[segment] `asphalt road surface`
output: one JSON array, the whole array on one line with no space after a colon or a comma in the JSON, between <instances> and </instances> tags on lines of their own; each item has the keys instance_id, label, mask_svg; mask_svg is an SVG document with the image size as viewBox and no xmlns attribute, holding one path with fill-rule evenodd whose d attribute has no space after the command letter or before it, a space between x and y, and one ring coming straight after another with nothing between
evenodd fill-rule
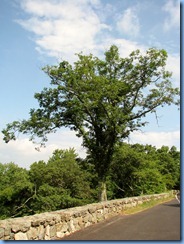
<instances>
[{"instance_id":1,"label":"asphalt road surface","mask_svg":"<svg viewBox=\"0 0 184 244\"><path fill-rule=\"evenodd\" d=\"M83 229L61 239L62 241L69 240L158 240L180 240L180 205L176 198L174 200L158 205L154 207L135 214L127 215L120 215Z\"/></svg>"}]
</instances>

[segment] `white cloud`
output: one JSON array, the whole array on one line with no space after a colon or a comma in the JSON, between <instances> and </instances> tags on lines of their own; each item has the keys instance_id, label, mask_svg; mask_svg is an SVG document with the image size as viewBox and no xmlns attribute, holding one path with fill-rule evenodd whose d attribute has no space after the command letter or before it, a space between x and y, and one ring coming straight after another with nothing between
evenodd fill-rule
<instances>
[{"instance_id":1,"label":"white cloud","mask_svg":"<svg viewBox=\"0 0 184 244\"><path fill-rule=\"evenodd\" d=\"M50 18L62 18L73 19L71 20L77 19L81 17L85 17L87 13L91 12L91 8L88 6L92 5L96 8L100 7L100 1L98 0L74 0L76 1L70 0L22 0L20 4L21 4L22 9L26 12L32 15L43 18L43 17Z\"/></svg>"},{"instance_id":2,"label":"white cloud","mask_svg":"<svg viewBox=\"0 0 184 244\"><path fill-rule=\"evenodd\" d=\"M178 0L168 0L164 6L163 9L168 15L165 20L164 25L164 30L167 31L171 30L173 28L178 27L179 29L180 23L180 1Z\"/></svg>"},{"instance_id":3,"label":"white cloud","mask_svg":"<svg viewBox=\"0 0 184 244\"><path fill-rule=\"evenodd\" d=\"M111 35L112 27L105 23L104 13L101 11L110 6L103 4L98 0L78 0L74 1L70 0L57 1L45 0L23 0L20 7L31 16L27 19L22 19L16 20L21 26L35 35L34 40L36 44L36 48L40 53L59 58L66 59L69 61L75 61L75 53L78 53L82 51L86 54L92 53L95 55L99 55L101 51L113 44L117 44L122 50L121 54L126 57L130 52L136 49L141 49L142 45L132 41L124 39L117 39ZM139 28L138 23L138 19L133 9L129 9L125 14L124 19L129 21L128 23L130 32L136 34ZM119 27L124 24L120 21Z\"/></svg>"},{"instance_id":4,"label":"white cloud","mask_svg":"<svg viewBox=\"0 0 184 244\"><path fill-rule=\"evenodd\" d=\"M137 36L139 34L140 28L139 20L137 15L136 14L134 9L133 8L129 8L125 10L123 14L119 16L117 24L117 29L122 33L126 34L130 36Z\"/></svg>"},{"instance_id":5,"label":"white cloud","mask_svg":"<svg viewBox=\"0 0 184 244\"><path fill-rule=\"evenodd\" d=\"M129 54L133 51L137 50L138 49L140 50L142 54L144 54L146 49L148 48L144 45L142 45L135 41L132 41L124 39L114 39L112 42L116 45L118 46L121 57L125 57L129 56Z\"/></svg>"},{"instance_id":6,"label":"white cloud","mask_svg":"<svg viewBox=\"0 0 184 244\"><path fill-rule=\"evenodd\" d=\"M86 154L86 150L81 146L82 141L80 138L76 137L74 132L69 130L63 130L49 136L49 140L45 148L41 148L40 152L34 149L36 146L26 138L20 138L15 141L12 141L6 144L0 140L0 162L5 163L14 162L19 165L19 167L27 168L28 169L32 163L41 160L47 161L52 154L55 149L65 149L74 148L80 157L85 158ZM137 132L132 133L128 142L132 144L138 143L141 144L147 144L155 146L158 148L164 146L162 145L172 147L174 144L180 151L180 133L177 129L177 131L167 132Z\"/></svg>"},{"instance_id":7,"label":"white cloud","mask_svg":"<svg viewBox=\"0 0 184 244\"><path fill-rule=\"evenodd\" d=\"M172 72L172 76L173 80L175 86L179 87L180 85L180 55L176 54L169 54L168 56L166 68L167 69Z\"/></svg>"},{"instance_id":8,"label":"white cloud","mask_svg":"<svg viewBox=\"0 0 184 244\"><path fill-rule=\"evenodd\" d=\"M113 37L108 33L103 35L103 39L101 39L99 45L97 36L105 29L110 30L110 26L104 24L89 3L98 8L102 7L99 1L85 0L69 1L30 0L26 0L22 2L21 6L25 12L29 13L32 16L26 20L17 20L18 23L27 30L35 34L35 42L37 46L36 49L41 53L58 58L66 59L72 62L75 58L73 54L78 53L82 50L85 54L90 52L96 55L99 55L100 51L109 48L110 45L114 44L118 46L121 56L126 57L134 50L139 49L143 52L149 47L142 45L135 41L131 41L126 39ZM130 8L124 12L117 24L118 28L122 31L128 32L136 34L139 30L139 22L134 10ZM180 57L177 55L169 55L167 65L168 70L173 71L173 78L177 86L179 86L180 80Z\"/></svg>"},{"instance_id":9,"label":"white cloud","mask_svg":"<svg viewBox=\"0 0 184 244\"><path fill-rule=\"evenodd\" d=\"M43 1L37 0L26 0L22 2L21 6L24 11L30 14L30 18L26 20L17 20L18 23L27 30L33 32L35 35L35 41L37 45L37 49L51 56L59 58L61 54L63 59L70 57L72 57L75 53L79 53L81 50L85 52L93 52L97 48L98 48L96 43L97 37L104 29L110 28L100 20L100 18L94 10L94 8L100 8L99 1L95 0L80 0L74 1L70 0L60 1L51 1L47 0Z\"/></svg>"},{"instance_id":10,"label":"white cloud","mask_svg":"<svg viewBox=\"0 0 184 244\"><path fill-rule=\"evenodd\" d=\"M53 34L54 29L53 28L53 22L49 20L39 20L39 18L37 17L33 17L25 21L23 20L17 20L17 21L21 26L30 31L39 36L49 35Z\"/></svg>"},{"instance_id":11,"label":"white cloud","mask_svg":"<svg viewBox=\"0 0 184 244\"><path fill-rule=\"evenodd\" d=\"M28 168L34 162L41 160L47 161L52 154L54 150L59 149L66 149L73 148L75 149L77 154L81 157L85 157L85 150L81 145L82 141L80 138L76 137L74 132L69 130L62 130L64 131L59 131L55 134L48 136L49 139L47 144L45 148L41 148L39 152L34 149L38 146L30 142L28 138L19 138L15 141L11 141L7 144L5 144L1 139L0 144L0 162L3 163L15 162L17 164L21 167Z\"/></svg>"},{"instance_id":12,"label":"white cloud","mask_svg":"<svg viewBox=\"0 0 184 244\"><path fill-rule=\"evenodd\" d=\"M136 144L134 143L145 144L143 145L147 144L155 146L158 148L162 147L163 145L166 146L172 147L173 145L177 147L178 150L180 150L180 132L178 129L177 131L165 132L156 132L152 131L148 132L143 132L135 131L135 132L131 134L130 138L129 143Z\"/></svg>"}]
</instances>

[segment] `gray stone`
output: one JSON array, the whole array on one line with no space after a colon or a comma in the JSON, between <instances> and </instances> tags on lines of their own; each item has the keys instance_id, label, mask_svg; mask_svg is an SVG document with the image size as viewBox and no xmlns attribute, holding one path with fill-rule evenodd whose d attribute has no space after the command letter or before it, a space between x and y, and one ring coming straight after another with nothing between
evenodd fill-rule
<instances>
[{"instance_id":1,"label":"gray stone","mask_svg":"<svg viewBox=\"0 0 184 244\"><path fill-rule=\"evenodd\" d=\"M40 225L38 228L38 238L39 240L43 240L44 238L46 229L45 229L43 225Z\"/></svg>"},{"instance_id":2,"label":"gray stone","mask_svg":"<svg viewBox=\"0 0 184 244\"><path fill-rule=\"evenodd\" d=\"M16 233L14 237L16 241L17 240L28 240L26 233L19 232L17 233Z\"/></svg>"},{"instance_id":3,"label":"gray stone","mask_svg":"<svg viewBox=\"0 0 184 244\"><path fill-rule=\"evenodd\" d=\"M34 227L31 227L27 233L27 236L29 240L33 240L37 239L38 235L38 228Z\"/></svg>"},{"instance_id":4,"label":"gray stone","mask_svg":"<svg viewBox=\"0 0 184 244\"><path fill-rule=\"evenodd\" d=\"M83 220L86 224L89 220L89 215L86 215L83 219Z\"/></svg>"},{"instance_id":5,"label":"gray stone","mask_svg":"<svg viewBox=\"0 0 184 244\"><path fill-rule=\"evenodd\" d=\"M11 227L9 225L5 227L4 235L7 236L9 236L11 233Z\"/></svg>"},{"instance_id":6,"label":"gray stone","mask_svg":"<svg viewBox=\"0 0 184 244\"><path fill-rule=\"evenodd\" d=\"M36 220L32 222L31 221L31 226L34 227L36 227L40 225L40 220Z\"/></svg>"},{"instance_id":7,"label":"gray stone","mask_svg":"<svg viewBox=\"0 0 184 244\"><path fill-rule=\"evenodd\" d=\"M103 214L103 209L99 209L95 212L97 212L97 214Z\"/></svg>"},{"instance_id":8,"label":"gray stone","mask_svg":"<svg viewBox=\"0 0 184 244\"><path fill-rule=\"evenodd\" d=\"M81 228L78 223L75 227L75 229L76 231L81 229Z\"/></svg>"},{"instance_id":9,"label":"gray stone","mask_svg":"<svg viewBox=\"0 0 184 244\"><path fill-rule=\"evenodd\" d=\"M93 224L98 222L97 221L96 215L94 216L92 216L92 220L91 221Z\"/></svg>"},{"instance_id":10,"label":"gray stone","mask_svg":"<svg viewBox=\"0 0 184 244\"><path fill-rule=\"evenodd\" d=\"M75 227L73 223L73 219L72 218L68 224L69 233L70 232L74 232L75 231Z\"/></svg>"},{"instance_id":11,"label":"gray stone","mask_svg":"<svg viewBox=\"0 0 184 244\"><path fill-rule=\"evenodd\" d=\"M105 213L103 214L107 214L108 212L108 208L104 208L103 212Z\"/></svg>"},{"instance_id":12,"label":"gray stone","mask_svg":"<svg viewBox=\"0 0 184 244\"><path fill-rule=\"evenodd\" d=\"M73 223L74 225L78 225L78 218L73 218Z\"/></svg>"},{"instance_id":13,"label":"gray stone","mask_svg":"<svg viewBox=\"0 0 184 244\"><path fill-rule=\"evenodd\" d=\"M63 214L65 215L61 216L61 219L67 222L70 220L70 215L68 214Z\"/></svg>"},{"instance_id":14,"label":"gray stone","mask_svg":"<svg viewBox=\"0 0 184 244\"><path fill-rule=\"evenodd\" d=\"M31 225L32 224L28 221L24 221L19 219L18 222L16 219L15 221L12 225L12 228L11 228L14 233L21 232L27 232L29 229Z\"/></svg>"},{"instance_id":15,"label":"gray stone","mask_svg":"<svg viewBox=\"0 0 184 244\"><path fill-rule=\"evenodd\" d=\"M51 226L50 229L50 236L51 240L52 238L56 237L56 227L55 226Z\"/></svg>"},{"instance_id":16,"label":"gray stone","mask_svg":"<svg viewBox=\"0 0 184 244\"><path fill-rule=\"evenodd\" d=\"M5 229L4 228L0 228L0 238L3 239L5 234Z\"/></svg>"},{"instance_id":17,"label":"gray stone","mask_svg":"<svg viewBox=\"0 0 184 244\"><path fill-rule=\"evenodd\" d=\"M63 232L67 232L68 230L68 224L66 223L65 222L62 226L61 231Z\"/></svg>"},{"instance_id":18,"label":"gray stone","mask_svg":"<svg viewBox=\"0 0 184 244\"><path fill-rule=\"evenodd\" d=\"M103 208L102 204L97 204L96 207L97 211L98 210Z\"/></svg>"},{"instance_id":19,"label":"gray stone","mask_svg":"<svg viewBox=\"0 0 184 244\"><path fill-rule=\"evenodd\" d=\"M81 210L81 213L80 213L83 218L88 212L87 210L86 210Z\"/></svg>"},{"instance_id":20,"label":"gray stone","mask_svg":"<svg viewBox=\"0 0 184 244\"><path fill-rule=\"evenodd\" d=\"M56 232L56 237L59 238L65 237L63 236L66 235L62 232Z\"/></svg>"},{"instance_id":21,"label":"gray stone","mask_svg":"<svg viewBox=\"0 0 184 244\"><path fill-rule=\"evenodd\" d=\"M49 222L50 227L51 226L54 226L56 222L54 221L56 220L53 220Z\"/></svg>"},{"instance_id":22,"label":"gray stone","mask_svg":"<svg viewBox=\"0 0 184 244\"><path fill-rule=\"evenodd\" d=\"M96 211L96 207L90 207L88 211L90 212L88 213L94 213Z\"/></svg>"},{"instance_id":23,"label":"gray stone","mask_svg":"<svg viewBox=\"0 0 184 244\"><path fill-rule=\"evenodd\" d=\"M50 226L48 224L46 227L45 234L45 238L44 239L46 240L50 240Z\"/></svg>"},{"instance_id":24,"label":"gray stone","mask_svg":"<svg viewBox=\"0 0 184 244\"><path fill-rule=\"evenodd\" d=\"M5 236L3 240L14 240L14 233L10 233L12 234Z\"/></svg>"},{"instance_id":25,"label":"gray stone","mask_svg":"<svg viewBox=\"0 0 184 244\"><path fill-rule=\"evenodd\" d=\"M82 217L79 217L78 219L78 223L81 228L85 227L84 226L84 222Z\"/></svg>"},{"instance_id":26,"label":"gray stone","mask_svg":"<svg viewBox=\"0 0 184 244\"><path fill-rule=\"evenodd\" d=\"M138 203L138 205L142 204L143 202L144 201L140 200L136 203Z\"/></svg>"},{"instance_id":27,"label":"gray stone","mask_svg":"<svg viewBox=\"0 0 184 244\"><path fill-rule=\"evenodd\" d=\"M132 207L136 207L137 203L136 202L132 202Z\"/></svg>"},{"instance_id":28,"label":"gray stone","mask_svg":"<svg viewBox=\"0 0 184 244\"><path fill-rule=\"evenodd\" d=\"M55 225L56 227L56 232L61 232L63 224L64 223L59 223Z\"/></svg>"},{"instance_id":29,"label":"gray stone","mask_svg":"<svg viewBox=\"0 0 184 244\"><path fill-rule=\"evenodd\" d=\"M74 212L73 216L76 218L81 216L81 214L78 210L77 212Z\"/></svg>"},{"instance_id":30,"label":"gray stone","mask_svg":"<svg viewBox=\"0 0 184 244\"><path fill-rule=\"evenodd\" d=\"M84 225L85 228L91 225L91 224L92 223L89 222L85 223L85 227Z\"/></svg>"}]
</instances>

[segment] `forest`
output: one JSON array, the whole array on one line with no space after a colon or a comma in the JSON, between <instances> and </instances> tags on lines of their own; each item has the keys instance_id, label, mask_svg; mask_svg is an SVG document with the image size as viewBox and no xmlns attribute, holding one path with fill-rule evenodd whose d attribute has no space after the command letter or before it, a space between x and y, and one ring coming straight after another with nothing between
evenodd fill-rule
<instances>
[{"instance_id":1,"label":"forest","mask_svg":"<svg viewBox=\"0 0 184 244\"><path fill-rule=\"evenodd\" d=\"M99 186L99 180L97 175L92 157L88 154L85 159L81 159L76 153L73 148L66 150L56 149L47 162L42 161L34 162L31 164L29 169L25 169L12 162L6 164L0 163L0 219L19 217L43 212L52 211L98 202ZM174 189L180 189L180 153L175 146L170 147L164 146L158 149L155 146L148 145L120 143L115 147L115 151L113 155L112 162L106 178L107 194L108 200L133 196L165 192Z\"/></svg>"}]
</instances>

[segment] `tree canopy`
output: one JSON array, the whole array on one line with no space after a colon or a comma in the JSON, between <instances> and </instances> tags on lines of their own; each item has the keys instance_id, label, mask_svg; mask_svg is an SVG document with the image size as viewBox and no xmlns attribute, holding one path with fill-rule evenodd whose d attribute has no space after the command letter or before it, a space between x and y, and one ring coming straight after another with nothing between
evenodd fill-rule
<instances>
[{"instance_id":1,"label":"tree canopy","mask_svg":"<svg viewBox=\"0 0 184 244\"><path fill-rule=\"evenodd\" d=\"M126 143L121 143L116 149L114 154L110 171L110 181L113 188L113 195L117 198L139 195L144 194L151 194L163 192L173 189L180 189L180 154L174 146L170 148L163 146L160 149L156 149L156 147L149 145L145 145L135 144L131 145Z\"/></svg>"},{"instance_id":2,"label":"tree canopy","mask_svg":"<svg viewBox=\"0 0 184 244\"><path fill-rule=\"evenodd\" d=\"M28 170L24 169L13 163L4 164L0 163L0 219L30 215L42 212L59 210L70 207L81 206L90 203L98 202L98 177L91 159L88 157L80 160L73 149L65 150L56 149L47 162L43 161L33 162ZM142 145L138 144L130 145L126 143L120 143L116 148L112 160L111 166L106 178L108 199L114 199L149 194L161 193L173 189L180 190L180 152L174 147L169 148L165 146L158 149L150 145Z\"/></svg>"},{"instance_id":3,"label":"tree canopy","mask_svg":"<svg viewBox=\"0 0 184 244\"><path fill-rule=\"evenodd\" d=\"M144 118L149 113L155 113L158 107L173 104L179 105L178 97L179 93L179 88L173 88L171 81L171 73L165 70L167 55L166 51L152 48L148 49L144 55L138 50L134 51L126 58L121 58L117 47L113 45L105 53L105 57L103 60L91 55L78 54L78 60L72 65L65 61L63 61L56 66L48 66L43 69L51 79L51 87L42 89L44 91L34 94L39 103L39 109L30 109L30 118L26 120L16 121L7 125L3 131L5 143L16 139L16 132L20 132L30 135L30 140L35 141L38 137L42 146L47 140L47 134L54 132L59 128L64 126L76 131L77 136L82 137L84 146L93 159L94 166L103 188L105 192L105 183L106 179L112 159L116 143L128 137L131 132L145 126L147 122ZM105 194L103 194L101 200L106 199Z\"/></svg>"}]
</instances>

